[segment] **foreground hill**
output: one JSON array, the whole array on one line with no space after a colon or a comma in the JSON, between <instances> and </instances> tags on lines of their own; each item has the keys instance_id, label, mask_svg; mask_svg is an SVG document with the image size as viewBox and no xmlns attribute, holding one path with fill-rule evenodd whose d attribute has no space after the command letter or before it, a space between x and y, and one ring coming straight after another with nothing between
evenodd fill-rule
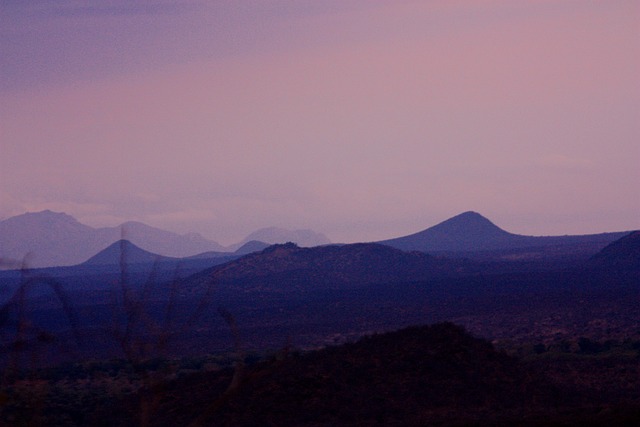
<instances>
[{"instance_id":1,"label":"foreground hill","mask_svg":"<svg viewBox=\"0 0 640 427\"><path fill-rule=\"evenodd\" d=\"M152 393L139 393L139 399L128 399L122 417L136 418L140 412L138 402L153 401L157 403L149 418L149 425L255 426L260 425L297 426L349 426L380 425L416 426L431 425L447 426L472 425L584 425L585 420L601 426L638 416L637 411L624 414L619 420L612 411L597 413L598 404L612 404L599 395L595 402L585 398L583 393L561 389L542 374L527 368L515 359L497 351L486 341L472 337L461 328L450 323L413 327L394 332L366 337L357 342L300 355L281 358L249 367L191 376L172 382Z\"/></svg>"},{"instance_id":2,"label":"foreground hill","mask_svg":"<svg viewBox=\"0 0 640 427\"><path fill-rule=\"evenodd\" d=\"M554 256L570 253L593 255L608 244L624 236L630 232L620 232L573 236L527 236L510 233L500 228L481 215L475 212L465 212L427 229L411 235L377 242L403 250L415 250L430 253L463 253L467 256L477 253L489 253L493 252L497 255L516 257L530 257L541 256L545 251ZM524 248L531 252L523 252Z\"/></svg>"}]
</instances>

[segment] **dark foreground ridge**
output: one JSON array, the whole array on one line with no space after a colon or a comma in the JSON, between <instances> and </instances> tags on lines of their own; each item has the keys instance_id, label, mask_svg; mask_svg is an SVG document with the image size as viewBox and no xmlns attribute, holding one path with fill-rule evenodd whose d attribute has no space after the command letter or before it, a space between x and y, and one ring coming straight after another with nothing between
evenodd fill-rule
<instances>
[{"instance_id":1,"label":"dark foreground ridge","mask_svg":"<svg viewBox=\"0 0 640 427\"><path fill-rule=\"evenodd\" d=\"M617 425L640 420L638 412L620 410L611 405L608 412L598 413L583 393L565 389L551 382L542 374L495 349L486 341L472 337L460 327L449 322L430 326L411 327L395 332L366 337L357 342L300 355L285 355L250 367L243 371L237 369L188 377L175 381L154 392L153 400L157 403L149 425L255 426L262 425L295 426L346 426L383 425L412 426L435 425L441 426L476 425L585 425ZM129 399L124 405L126 409L112 412L123 415L119 420L110 420L111 425L134 425L137 415L137 399ZM137 398L149 400L149 394L140 393Z\"/></svg>"}]
</instances>

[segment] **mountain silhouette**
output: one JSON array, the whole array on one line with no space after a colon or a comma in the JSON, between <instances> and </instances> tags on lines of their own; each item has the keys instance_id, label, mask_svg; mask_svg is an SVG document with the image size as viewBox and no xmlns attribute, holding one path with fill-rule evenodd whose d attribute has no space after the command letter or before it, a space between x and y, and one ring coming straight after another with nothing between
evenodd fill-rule
<instances>
[{"instance_id":1,"label":"mountain silhouette","mask_svg":"<svg viewBox=\"0 0 640 427\"><path fill-rule=\"evenodd\" d=\"M27 213L9 218L0 222L0 257L4 259L23 260L27 267L37 267L71 265L84 261L89 255L94 254L107 246L110 242L101 235L97 234L94 229L79 222L70 215L47 210L36 213Z\"/></svg>"},{"instance_id":2,"label":"mountain silhouette","mask_svg":"<svg viewBox=\"0 0 640 427\"><path fill-rule=\"evenodd\" d=\"M261 241L253 240L247 242L240 247L236 250L235 250L234 254L239 255L245 255L251 253L261 251L272 245Z\"/></svg>"},{"instance_id":3,"label":"mountain silhouette","mask_svg":"<svg viewBox=\"0 0 640 427\"><path fill-rule=\"evenodd\" d=\"M530 236L514 234L501 229L479 213L469 211L458 215L425 230L407 236L376 242L404 250L416 250L424 252L450 252L467 253L485 251L500 251L531 248L559 248L563 247L567 250L580 251L595 253L611 242L627 234L629 232L619 232L572 236Z\"/></svg>"},{"instance_id":4,"label":"mountain silhouette","mask_svg":"<svg viewBox=\"0 0 640 427\"><path fill-rule=\"evenodd\" d=\"M589 259L588 266L593 268L609 270L613 274L618 274L624 271L631 271L640 272L640 231L635 231L613 242Z\"/></svg>"},{"instance_id":5,"label":"mountain silhouette","mask_svg":"<svg viewBox=\"0 0 640 427\"><path fill-rule=\"evenodd\" d=\"M268 227L257 230L250 234L239 243L230 247L231 249L236 250L242 246L252 241L257 241L269 244L281 244L291 242L303 247L309 247L330 244L330 240L323 234L308 229L292 230L276 227Z\"/></svg>"},{"instance_id":6,"label":"mountain silhouette","mask_svg":"<svg viewBox=\"0 0 640 427\"><path fill-rule=\"evenodd\" d=\"M84 266L117 265L121 263L132 264L150 264L158 262L174 261L178 261L178 258L166 257L144 250L127 240L119 240L90 258L80 265Z\"/></svg>"},{"instance_id":7,"label":"mountain silhouette","mask_svg":"<svg viewBox=\"0 0 640 427\"><path fill-rule=\"evenodd\" d=\"M261 252L253 253L230 262L204 271L191 278L184 287L197 286L213 283L225 283L280 292L286 292L295 289L301 290L322 289L339 289L361 287L369 284L424 280L438 276L455 274L462 269L467 268L467 263L460 261L441 259L419 252L407 252L387 246L373 243L361 243L345 245L331 245L308 248L301 248L292 243L271 246Z\"/></svg>"},{"instance_id":8,"label":"mountain silhouette","mask_svg":"<svg viewBox=\"0 0 640 427\"><path fill-rule=\"evenodd\" d=\"M261 249L270 244L292 241L304 246L313 246L330 243L326 236L311 230L289 230L273 227L259 230L249 235L242 242L226 247L205 238L197 233L178 234L135 221L129 221L115 227L94 228L81 223L69 214L46 211L22 214L0 221L0 268L19 268L23 264L30 268L65 266L77 265L120 239L127 240L144 249L163 256L183 258L208 253L229 256L242 254ZM253 241L266 242L259 246Z\"/></svg>"},{"instance_id":9,"label":"mountain silhouette","mask_svg":"<svg viewBox=\"0 0 640 427\"><path fill-rule=\"evenodd\" d=\"M414 234L399 238L377 242L401 249L408 250L437 251L463 251L499 248L503 246L513 235L499 228L486 218L475 212L470 211L458 215L423 231Z\"/></svg>"},{"instance_id":10,"label":"mountain silhouette","mask_svg":"<svg viewBox=\"0 0 640 427\"><path fill-rule=\"evenodd\" d=\"M208 251L224 251L227 249L213 241L206 239L198 233L189 233L182 235L147 225L143 223L134 221L128 221L115 228L120 234L120 238L128 240L148 250L165 256L176 257L184 257Z\"/></svg>"},{"instance_id":11,"label":"mountain silhouette","mask_svg":"<svg viewBox=\"0 0 640 427\"><path fill-rule=\"evenodd\" d=\"M126 222L116 227L95 228L82 224L70 215L47 210L39 212L22 214L0 221L0 257L4 260L15 260L18 264L24 260L28 267L70 266L78 264L117 241L123 238L147 250L165 256L184 257L208 251L225 250L222 246L195 233L181 235L156 228L137 222Z\"/></svg>"}]
</instances>

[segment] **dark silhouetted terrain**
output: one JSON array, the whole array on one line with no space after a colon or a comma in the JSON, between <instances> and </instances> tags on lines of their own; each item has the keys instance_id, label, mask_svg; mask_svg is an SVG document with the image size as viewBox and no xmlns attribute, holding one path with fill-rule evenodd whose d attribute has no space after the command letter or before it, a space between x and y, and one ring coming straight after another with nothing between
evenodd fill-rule
<instances>
[{"instance_id":1,"label":"dark silhouetted terrain","mask_svg":"<svg viewBox=\"0 0 640 427\"><path fill-rule=\"evenodd\" d=\"M620 272L636 272L640 271L640 231L634 231L607 246L588 260L589 267L593 269L604 269L611 270L612 274L616 269Z\"/></svg>"},{"instance_id":2,"label":"dark silhouetted terrain","mask_svg":"<svg viewBox=\"0 0 640 427\"><path fill-rule=\"evenodd\" d=\"M416 250L429 253L446 253L450 255L486 258L525 259L546 258L562 256L577 257L587 257L601 249L608 244L630 232L603 233L590 235L570 236L529 236L513 234L503 230L481 215L475 212L465 212L420 232L406 236L377 242L404 250Z\"/></svg>"},{"instance_id":3,"label":"dark silhouetted terrain","mask_svg":"<svg viewBox=\"0 0 640 427\"><path fill-rule=\"evenodd\" d=\"M250 234L240 242L230 247L230 249L235 250L239 247L243 246L253 241L262 242L270 245L273 244L292 242L303 247L310 247L330 244L331 242L324 234L315 232L315 231L306 229L300 230L292 230L276 227L268 227L257 230Z\"/></svg>"},{"instance_id":4,"label":"dark silhouetted terrain","mask_svg":"<svg viewBox=\"0 0 640 427\"><path fill-rule=\"evenodd\" d=\"M598 250L586 251L575 257L559 253L556 246L540 247L544 254L541 258L497 257L465 258L406 251L376 243L301 248L293 244L278 244L244 255L171 259L155 255L124 241L116 243L80 266L0 272L0 363L4 374L0 389L0 420L14 426L17 419L25 425L72 425L145 425L135 414L148 416L153 425L178 425L200 418L213 425L455 425L637 425L640 407L640 265L638 232L632 232ZM238 357L248 362L240 388L236 372L222 369ZM504 235L473 214L474 229L484 229L491 235ZM254 361L275 354L275 360L254 365ZM455 322L431 327L414 327L442 322Z\"/></svg>"},{"instance_id":5,"label":"dark silhouetted terrain","mask_svg":"<svg viewBox=\"0 0 640 427\"><path fill-rule=\"evenodd\" d=\"M117 265L125 261L129 264L141 264L139 263L152 264L158 262L164 262L177 261L177 258L166 257L149 252L142 249L127 240L121 240L114 243L102 251L90 258L81 265L86 266Z\"/></svg>"},{"instance_id":6,"label":"dark silhouetted terrain","mask_svg":"<svg viewBox=\"0 0 640 427\"><path fill-rule=\"evenodd\" d=\"M158 409L152 422L155 426L187 425L194 420L194 414L201 417L202 425L244 426L259 425L313 426L319 425L423 425L436 422L448 425L471 421L490 413L492 420L520 419L563 403L560 390L528 372L513 359L496 351L485 341L474 338L452 324L439 324L434 326L414 327L395 332L367 337L358 342L298 356L292 356L247 367L236 389L228 390L232 373L227 371L173 382L160 392ZM135 417L135 406L130 414Z\"/></svg>"}]
</instances>

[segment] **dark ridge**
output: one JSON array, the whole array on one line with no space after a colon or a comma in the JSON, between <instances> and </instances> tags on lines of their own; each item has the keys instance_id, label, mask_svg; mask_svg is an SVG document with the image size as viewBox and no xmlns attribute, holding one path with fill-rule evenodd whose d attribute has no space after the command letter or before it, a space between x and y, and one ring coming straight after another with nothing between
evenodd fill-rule
<instances>
[{"instance_id":1,"label":"dark ridge","mask_svg":"<svg viewBox=\"0 0 640 427\"><path fill-rule=\"evenodd\" d=\"M230 262L199 273L183 283L182 288L194 291L199 287L215 282L279 292L290 292L296 290L329 289L345 289L359 287L377 283L394 283L409 281L427 280L434 277L455 275L467 270L469 263L465 261L440 259L420 252L407 252L387 246L373 243L364 243L344 245L332 245L309 248L301 248L292 243L273 245L260 252L250 254Z\"/></svg>"},{"instance_id":2,"label":"dark ridge","mask_svg":"<svg viewBox=\"0 0 640 427\"><path fill-rule=\"evenodd\" d=\"M417 426L428 425L459 425L480 420L509 422L524 419L565 400L556 388L532 377L516 360L495 350L490 343L473 337L461 328L450 323L412 327L395 332L370 336L353 343L256 365L247 369L237 388L227 391L233 372L227 371L190 377L170 383L156 399L160 404L150 424L159 426L186 425L198 419L199 425L234 426L277 425L305 426L336 425L348 426L379 425ZM127 412L132 417L136 410L132 406Z\"/></svg>"},{"instance_id":3,"label":"dark ridge","mask_svg":"<svg viewBox=\"0 0 640 427\"><path fill-rule=\"evenodd\" d=\"M614 274L621 271L640 271L640 231L635 231L613 242L589 259L587 265L592 268L613 270L610 273Z\"/></svg>"}]
</instances>

